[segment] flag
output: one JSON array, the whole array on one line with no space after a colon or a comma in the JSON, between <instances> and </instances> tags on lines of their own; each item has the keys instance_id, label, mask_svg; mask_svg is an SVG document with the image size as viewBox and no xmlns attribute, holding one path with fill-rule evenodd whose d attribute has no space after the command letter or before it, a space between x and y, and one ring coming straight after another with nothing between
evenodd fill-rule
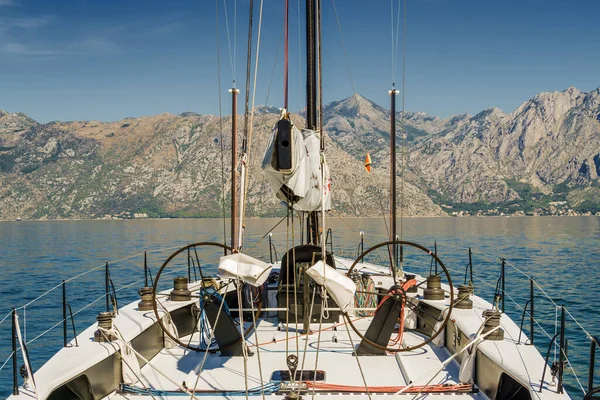
<instances>
[{"instance_id":1,"label":"flag","mask_svg":"<svg viewBox=\"0 0 600 400\"><path fill-rule=\"evenodd\" d=\"M372 163L371 160L370 155L371 154L367 153L364 164L364 166L368 173L371 173L371 167Z\"/></svg>"}]
</instances>

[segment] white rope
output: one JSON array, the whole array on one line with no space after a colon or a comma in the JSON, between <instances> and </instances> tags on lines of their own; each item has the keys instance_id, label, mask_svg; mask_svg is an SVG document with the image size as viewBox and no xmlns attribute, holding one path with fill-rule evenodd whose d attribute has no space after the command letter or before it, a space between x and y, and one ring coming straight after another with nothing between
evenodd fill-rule
<instances>
[{"instance_id":1,"label":"white rope","mask_svg":"<svg viewBox=\"0 0 600 400\"><path fill-rule=\"evenodd\" d=\"M242 347L244 372L245 394L247 400L249 395L248 392L248 368L247 364L248 358L247 347L245 342L244 327L244 322L242 309L240 306L239 311L239 322L240 334L242 343ZM236 280L236 288L238 304L243 305L241 292L242 290L242 286L241 282L238 277ZM239 261L237 267L237 272L239 277ZM223 300L225 297L223 295Z\"/></svg>"},{"instance_id":2,"label":"white rope","mask_svg":"<svg viewBox=\"0 0 600 400\"><path fill-rule=\"evenodd\" d=\"M481 334L487 322L491 317L487 317L478 330L474 339L465 345L465 347L458 352L453 355L447 360L445 360L440 369L439 367L434 368L435 372L429 380L424 386L428 386L438 373L445 368L446 365L459 354L466 350L465 348L473 346L480 342L486 337L497 330L501 328L500 324L489 331L485 334ZM418 378L412 383L407 387L400 391L400 392L404 391L421 379L422 378ZM413 397L413 400L417 398L422 392L422 390ZM422 376L423 380L427 374L426 374Z\"/></svg>"},{"instance_id":3,"label":"white rope","mask_svg":"<svg viewBox=\"0 0 600 400\"><path fill-rule=\"evenodd\" d=\"M198 400L190 391L183 386L179 384L163 372L157 367L155 366L147 359L137 351L128 343L124 341L125 346L133 352L143 361L153 369L176 386L182 391L191 396L191 398ZM118 336L119 332L114 329L108 330L98 326L98 330L103 333L106 338L106 335L113 335Z\"/></svg>"},{"instance_id":4,"label":"white rope","mask_svg":"<svg viewBox=\"0 0 600 400\"><path fill-rule=\"evenodd\" d=\"M0 325L7 319L12 315L12 311L10 312L3 318L2 319L1 321L0 319Z\"/></svg>"},{"instance_id":5,"label":"white rope","mask_svg":"<svg viewBox=\"0 0 600 400\"><path fill-rule=\"evenodd\" d=\"M538 320L534 318L535 323L541 330L545 335L547 338L552 339L552 337L543 327L538 321ZM515 299L507 293L504 294L514 303L514 305L522 311L524 311L523 307L517 303ZM495 286L475 276L473 277L476 281L480 282L485 285L495 289ZM460 272L453 269L447 267L448 270L451 271L456 272ZM526 315L531 316L530 312L528 310Z\"/></svg>"},{"instance_id":6,"label":"white rope","mask_svg":"<svg viewBox=\"0 0 600 400\"><path fill-rule=\"evenodd\" d=\"M63 323L64 323L65 319L61 319L61 320L29 341L25 343L28 345L32 343L43 336L51 331ZM72 317L74 317L106 297L106 294L99 297L92 302L83 307L72 314ZM115 292L119 292L127 288L139 283L145 279L142 279L127 285L115 290ZM186 267L166 273L164 275L171 274L181 271Z\"/></svg>"},{"instance_id":7,"label":"white rope","mask_svg":"<svg viewBox=\"0 0 600 400\"><path fill-rule=\"evenodd\" d=\"M62 286L62 282L61 282L34 299L27 303L22 306L16 308L16 310L22 309L31 305L47 295L58 288ZM64 281L66 283L70 282L97 270L101 268L105 268L105 263L102 264L72 277ZM143 252L136 254L119 259L110 261L107 263L113 264L128 260L137 257L141 256L145 253ZM178 249L182 246L172 246L168 247L159 249L148 252L149 254L153 254L161 252L168 250Z\"/></svg>"},{"instance_id":8,"label":"white rope","mask_svg":"<svg viewBox=\"0 0 600 400\"><path fill-rule=\"evenodd\" d=\"M556 306L555 311L555 323L554 325L555 331L554 330L555 338L558 332L558 306ZM556 340L554 343L554 352L553 361L556 361L557 345Z\"/></svg>"},{"instance_id":9,"label":"white rope","mask_svg":"<svg viewBox=\"0 0 600 400\"><path fill-rule=\"evenodd\" d=\"M0 371L1 371L11 358L15 353L14 351L12 352L11 352L9 356L6 359L2 365L1 367L0 365Z\"/></svg>"},{"instance_id":10,"label":"white rope","mask_svg":"<svg viewBox=\"0 0 600 400\"><path fill-rule=\"evenodd\" d=\"M44 297L59 287L62 286L62 283L60 283L58 284L31 301L20 307L16 308L16 310L19 310L24 308L30 305Z\"/></svg>"},{"instance_id":11,"label":"white rope","mask_svg":"<svg viewBox=\"0 0 600 400\"><path fill-rule=\"evenodd\" d=\"M454 354L450 357L445 360L441 365L435 367L424 374L420 377L412 381L411 383L395 393L389 400L392 400L410 388L414 386L418 382L433 374L433 376L429 382L424 386L427 386L436 375L441 371L454 359L480 340L483 339L497 330L502 326L498 325L486 333L478 335L469 342L459 351ZM421 393L417 393L415 398Z\"/></svg>"},{"instance_id":12,"label":"white rope","mask_svg":"<svg viewBox=\"0 0 600 400\"><path fill-rule=\"evenodd\" d=\"M225 302L225 296L222 296L222 300L218 310L215 322L215 326L210 329L210 333L209 337L202 361L197 371L197 375L193 390L194 391L196 390L200 377L202 371L208 355L209 353L210 345L212 342L214 335L214 330L216 329L223 306ZM229 280L224 290L224 294L226 294L228 290L231 280ZM199 311L202 312L202 310ZM199 334L202 335L202 333Z\"/></svg>"},{"instance_id":13,"label":"white rope","mask_svg":"<svg viewBox=\"0 0 600 400\"><path fill-rule=\"evenodd\" d=\"M357 363L365 389L367 393L369 400L371 400L371 394L368 386L366 380L359 358L357 351L354 351L355 347L352 338L348 325L348 321L343 325L345 325L348 336L350 341L351 347ZM345 314L343 314L344 316L345 318Z\"/></svg>"},{"instance_id":14,"label":"white rope","mask_svg":"<svg viewBox=\"0 0 600 400\"><path fill-rule=\"evenodd\" d=\"M583 327L571 313L566 306L564 308L567 313L571 318L579 327L588 337L588 339L593 340L593 336Z\"/></svg>"},{"instance_id":15,"label":"white rope","mask_svg":"<svg viewBox=\"0 0 600 400\"><path fill-rule=\"evenodd\" d=\"M530 278L535 285L549 302L553 304L557 308L564 306L557 304L540 284L530 275L526 273L510 262L505 260L505 265L510 267L522 275L529 280ZM589 339L593 337L590 333L576 318L568 309L567 307L564 307L566 312L581 330L586 334ZM476 252L475 255L483 256L493 260L498 260L499 257L483 252ZM446 246L451 247L462 250L468 250L468 247L458 246L447 243L442 243ZM489 286L493 287L493 286L479 278L475 277L473 278ZM522 309L513 298L513 302L522 310ZM510 295L506 294L506 296L510 298ZM459 273L460 271L452 270Z\"/></svg>"},{"instance_id":16,"label":"white rope","mask_svg":"<svg viewBox=\"0 0 600 400\"><path fill-rule=\"evenodd\" d=\"M118 328L114 326L115 333L117 334L117 340L124 345L119 345L116 348L113 343L103 330L100 330L101 333L107 341L115 351L115 354L117 354L122 362L126 365L143 387L154 400L155 398L150 390L142 380L140 376L134 372L134 370L132 367L123 356L119 350L123 351L122 347L127 347L127 343L124 338L124 337ZM141 370L140 373L141 376Z\"/></svg>"},{"instance_id":17,"label":"white rope","mask_svg":"<svg viewBox=\"0 0 600 400\"><path fill-rule=\"evenodd\" d=\"M26 351L25 347L25 343L21 335L21 331L18 320L18 316L19 315L15 314L14 322L16 326L16 330L17 336L21 349L24 364L26 368L28 376L30 380L26 382L33 388L33 390L36 399L39 398L37 392L36 386L33 377L32 369L29 362Z\"/></svg>"},{"instance_id":18,"label":"white rope","mask_svg":"<svg viewBox=\"0 0 600 400\"><path fill-rule=\"evenodd\" d=\"M567 362L572 372L572 373L576 380L578 384L584 395L585 397L586 391L580 381L578 376L573 367L566 353L563 348L563 350L561 350L564 355L565 359Z\"/></svg>"},{"instance_id":19,"label":"white rope","mask_svg":"<svg viewBox=\"0 0 600 400\"><path fill-rule=\"evenodd\" d=\"M52 330L63 323L64 319L62 320L61 320L48 329L43 332L25 344L29 345Z\"/></svg>"},{"instance_id":20,"label":"white rope","mask_svg":"<svg viewBox=\"0 0 600 400\"><path fill-rule=\"evenodd\" d=\"M308 331L303 333L307 334L306 335L304 347L303 352L303 356L300 371L304 371L305 362L306 358L308 344L309 340L310 330L309 328ZM312 297L311 302L310 311L309 315L312 315L315 297L316 293L316 289L315 288L312 292ZM315 372L313 384L316 380L316 378L317 372L315 367ZM301 395L300 394L300 386L298 386L297 396ZM314 398L314 393L313 396Z\"/></svg>"},{"instance_id":21,"label":"white rope","mask_svg":"<svg viewBox=\"0 0 600 400\"><path fill-rule=\"evenodd\" d=\"M245 211L247 192L248 167L247 169L245 164L250 165L250 152L252 141L254 114L257 80L259 61L261 37L264 0L261 0L259 11L259 18L255 59L254 75L253 79L252 100L251 104L250 117L246 147L246 152L242 155L243 171L244 175L242 181L243 186L240 189L242 199L242 203L240 209L240 213L241 217L240 222L240 233L244 224L243 222ZM240 234L240 243L242 243L242 238Z\"/></svg>"},{"instance_id":22,"label":"white rope","mask_svg":"<svg viewBox=\"0 0 600 400\"><path fill-rule=\"evenodd\" d=\"M258 335L257 330L258 332L258 327L256 321L255 313L254 308L254 300L252 297L250 300L252 310L251 310L254 328L255 340L257 345L256 348L258 361L259 373L260 382L262 399L265 400L264 385L263 377L262 366L260 355L260 349ZM244 343L244 347L246 347L245 345Z\"/></svg>"}]
</instances>

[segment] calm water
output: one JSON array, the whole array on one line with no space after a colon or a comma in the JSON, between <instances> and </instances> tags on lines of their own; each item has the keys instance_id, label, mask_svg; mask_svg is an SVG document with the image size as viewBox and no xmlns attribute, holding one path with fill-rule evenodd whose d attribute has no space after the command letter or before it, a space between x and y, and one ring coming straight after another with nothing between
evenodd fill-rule
<instances>
[{"instance_id":1,"label":"calm water","mask_svg":"<svg viewBox=\"0 0 600 400\"><path fill-rule=\"evenodd\" d=\"M452 271L454 283L462 284L468 257L467 248L472 246L476 293L491 301L500 271L500 257L533 277L541 285L557 304L564 304L587 331L594 335L600 335L600 320L597 296L600 291L600 217L529 217L525 218L428 218L406 219L403 224L403 238L432 248L437 239L439 256ZM63 280L109 263L120 306L137 299L137 290L143 283L142 252L147 249L149 266L154 274L173 250L159 250L169 247L176 248L191 242L208 241L222 241L222 220L151 220L143 221L0 222L0 320L10 311L11 307L24 305ZM60 287L19 312L22 328L25 332L33 368L38 368L62 346L62 325L37 338L47 329L60 322L62 317L61 292ZM67 283L67 297L75 316L75 325L78 332L93 323L96 314L103 309L104 271L102 267ZM386 228L382 219L335 219L327 221L333 232L332 246L336 252L355 255L360 238L357 231L365 231L365 249L385 239ZM586 387L589 342L576 324L569 319L567 323L567 336L569 340L569 358L582 383ZM269 258L268 239L258 240L279 221L277 219L247 220L247 252L255 256ZM508 265L506 272L506 291L522 307L529 297L528 279ZM536 317L547 334L554 335L556 307L536 289ZM286 221L274 230L273 241L279 254L300 238L298 228L286 235ZM0 367L10 353L10 318L0 324ZM0 398L8 397L11 390L11 361L0 372ZM430 265L407 252L407 263L419 273L427 273ZM570 371L566 376L567 388L574 398L582 397L577 382ZM545 354L549 341L540 328L535 327L535 344ZM518 322L522 313L507 296L506 312ZM203 261L215 261L215 251L199 255ZM97 299L94 305L80 312L87 304ZM112 262L135 254L139 255L126 260ZM600 374L596 373L596 382L600 385Z\"/></svg>"}]
</instances>

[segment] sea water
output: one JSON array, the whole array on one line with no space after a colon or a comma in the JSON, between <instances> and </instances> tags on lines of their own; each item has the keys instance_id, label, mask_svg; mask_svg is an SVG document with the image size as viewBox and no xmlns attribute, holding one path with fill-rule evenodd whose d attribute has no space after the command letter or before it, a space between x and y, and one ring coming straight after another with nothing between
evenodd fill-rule
<instances>
[{"instance_id":1,"label":"sea water","mask_svg":"<svg viewBox=\"0 0 600 400\"><path fill-rule=\"evenodd\" d=\"M189 243L208 241L223 243L223 229L230 226L219 219L185 219L179 220L57 221L0 222L0 320L16 306L34 370L44 364L63 344L62 309L62 280L79 276L66 284L67 300L74 314L75 331L80 332L94 322L96 314L105 309L105 266L107 262L120 307L138 299L137 291L144 283L143 252L148 251L147 259L151 274L155 274L167 257L178 248ZM535 326L535 344L545 356L550 339L556 332L560 312L556 305L565 305L581 326L566 315L569 363L565 373L566 388L574 399L582 397L580 386L586 387L590 343L583 330L600 337L600 217L471 217L467 218L406 218L399 222L398 234L404 240L418 243L433 250L436 242L439 257L450 271L455 286L469 279L468 248L472 248L473 278L476 293L492 303L500 275L501 259L505 259L505 311L519 325L523 307L529 298L529 275L544 288L545 293L535 287L535 315L540 324ZM268 261L279 257L294 243L299 243L303 234L298 220L250 219L246 221L245 252ZM331 217L326 220L326 228L332 228L327 245L338 254L356 258L362 235L364 251L387 238L389 224L383 218L361 219ZM0 368L11 353L11 317L0 323ZM423 275L440 266L418 258L406 248L405 267ZM0 372L0 399L9 396L12 390L12 362L8 361ZM204 268L214 269L220 250L216 248L200 254ZM161 288L169 287L172 276L188 274L185 262L161 279ZM273 230L271 249L266 233L279 223ZM529 335L529 318L525 317L524 333ZM596 386L600 385L600 362L595 378ZM68 329L69 342L73 337L70 318ZM559 356L552 347L550 361ZM52 288L56 288L38 299L40 295ZM580 382L573 375L571 367L575 370ZM20 352L18 366L23 363Z\"/></svg>"}]
</instances>

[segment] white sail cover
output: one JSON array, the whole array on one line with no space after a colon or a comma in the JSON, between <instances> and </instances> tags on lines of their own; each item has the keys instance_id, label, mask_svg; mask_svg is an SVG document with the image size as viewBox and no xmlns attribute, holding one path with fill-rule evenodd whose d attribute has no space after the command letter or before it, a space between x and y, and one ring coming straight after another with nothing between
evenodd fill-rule
<instances>
[{"instance_id":1,"label":"white sail cover","mask_svg":"<svg viewBox=\"0 0 600 400\"><path fill-rule=\"evenodd\" d=\"M271 265L242 253L235 253L220 258L218 270L221 277L225 279L238 279L253 286L260 286L265 282L269 275L272 267Z\"/></svg>"},{"instance_id":2,"label":"white sail cover","mask_svg":"<svg viewBox=\"0 0 600 400\"><path fill-rule=\"evenodd\" d=\"M325 210L331 209L331 185L329 169L324 162L324 169L326 186L321 183L320 142L319 132L305 129L300 131L292 124L292 144L291 149L292 168L288 170L280 170L277 164L276 153L276 146L278 131L276 124L271 134L268 146L263 159L262 168L266 178L278 198L286 202L293 196L293 209L301 211L316 211L321 209L321 192L325 190Z\"/></svg>"},{"instance_id":3,"label":"white sail cover","mask_svg":"<svg viewBox=\"0 0 600 400\"><path fill-rule=\"evenodd\" d=\"M138 382L138 378L141 374L139 361L136 355L133 351L131 347L131 343L126 344L120 339L121 354L122 370L122 379L123 383L134 384Z\"/></svg>"},{"instance_id":4,"label":"white sail cover","mask_svg":"<svg viewBox=\"0 0 600 400\"><path fill-rule=\"evenodd\" d=\"M356 286L355 282L344 274L340 273L335 269L328 265L324 264L322 260L320 260L306 271L309 276L318 284L322 286L325 285L328 292L344 313L345 311L354 304L354 298L356 290Z\"/></svg>"}]
</instances>

